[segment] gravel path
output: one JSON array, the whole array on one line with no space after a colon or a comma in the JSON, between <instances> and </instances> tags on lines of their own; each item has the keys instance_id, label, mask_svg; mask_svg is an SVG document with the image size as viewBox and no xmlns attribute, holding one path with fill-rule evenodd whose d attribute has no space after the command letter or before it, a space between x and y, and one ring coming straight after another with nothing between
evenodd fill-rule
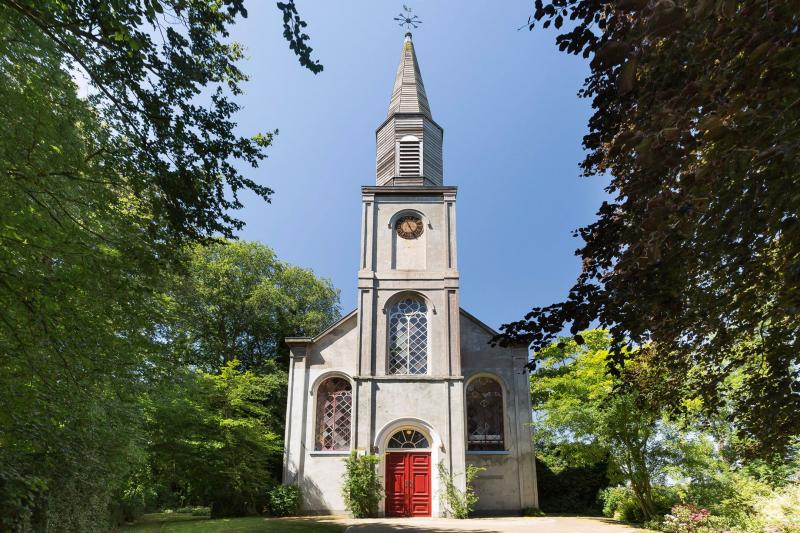
<instances>
[{"instance_id":1,"label":"gravel path","mask_svg":"<svg viewBox=\"0 0 800 533\"><path fill-rule=\"evenodd\" d=\"M343 520L349 526L344 533L388 533L392 532L413 533L446 533L465 532L488 533L624 533L644 533L649 530L638 529L603 518L555 517L524 518L510 517L508 518L483 518L463 520L428 518Z\"/></svg>"}]
</instances>

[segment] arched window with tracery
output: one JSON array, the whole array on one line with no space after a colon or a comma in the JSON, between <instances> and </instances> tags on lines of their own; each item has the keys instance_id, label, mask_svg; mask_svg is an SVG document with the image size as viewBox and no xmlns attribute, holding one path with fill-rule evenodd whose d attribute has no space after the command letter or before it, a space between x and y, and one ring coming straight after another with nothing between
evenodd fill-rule
<instances>
[{"instance_id":1,"label":"arched window with tracery","mask_svg":"<svg viewBox=\"0 0 800 533\"><path fill-rule=\"evenodd\" d=\"M315 451L336 451L349 450L351 437L352 389L350 382L342 377L333 377L324 381L317 389L317 406L315 440Z\"/></svg>"},{"instance_id":2,"label":"arched window with tracery","mask_svg":"<svg viewBox=\"0 0 800 533\"><path fill-rule=\"evenodd\" d=\"M474 451L500 451L505 449L503 417L503 394L501 386L498 381L490 377L479 377L469 382L466 391L467 417L467 449Z\"/></svg>"},{"instance_id":3,"label":"arched window with tracery","mask_svg":"<svg viewBox=\"0 0 800 533\"><path fill-rule=\"evenodd\" d=\"M427 307L424 301L414 298L406 298L392 305L389 315L389 355L388 374L426 374L428 357L428 324Z\"/></svg>"}]
</instances>

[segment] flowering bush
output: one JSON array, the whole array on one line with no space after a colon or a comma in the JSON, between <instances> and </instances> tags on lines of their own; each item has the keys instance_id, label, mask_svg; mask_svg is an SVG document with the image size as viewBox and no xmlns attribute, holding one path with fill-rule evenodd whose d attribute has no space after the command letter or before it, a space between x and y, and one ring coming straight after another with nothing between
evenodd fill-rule
<instances>
[{"instance_id":1,"label":"flowering bush","mask_svg":"<svg viewBox=\"0 0 800 533\"><path fill-rule=\"evenodd\" d=\"M662 525L663 531L670 533L698 533L705 530L710 514L709 510L690 504L679 504L672 507L671 513L664 516L664 521Z\"/></svg>"}]
</instances>

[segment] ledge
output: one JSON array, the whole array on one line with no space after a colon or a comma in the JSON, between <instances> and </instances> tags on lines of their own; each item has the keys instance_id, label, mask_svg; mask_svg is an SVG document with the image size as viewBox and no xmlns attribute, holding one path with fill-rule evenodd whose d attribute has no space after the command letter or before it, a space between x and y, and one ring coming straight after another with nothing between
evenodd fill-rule
<instances>
[{"instance_id":1,"label":"ledge","mask_svg":"<svg viewBox=\"0 0 800 533\"><path fill-rule=\"evenodd\" d=\"M310 451L308 452L310 456L329 456L333 457L342 456L348 456L352 453L348 449L347 451L343 450L341 451Z\"/></svg>"},{"instance_id":2,"label":"ledge","mask_svg":"<svg viewBox=\"0 0 800 533\"><path fill-rule=\"evenodd\" d=\"M495 455L511 455L511 451L507 450L501 450L495 451L487 450L485 451L466 451L466 455L484 455L488 456Z\"/></svg>"},{"instance_id":3,"label":"ledge","mask_svg":"<svg viewBox=\"0 0 800 533\"><path fill-rule=\"evenodd\" d=\"M441 381L463 381L465 376L448 376L444 375L440 376L430 375L385 375L367 376L364 375L360 376L353 376L353 379L357 381L432 381L436 382Z\"/></svg>"},{"instance_id":4,"label":"ledge","mask_svg":"<svg viewBox=\"0 0 800 533\"><path fill-rule=\"evenodd\" d=\"M429 195L436 194L441 195L448 193L456 194L457 190L457 186L436 185L408 186L378 185L372 186L362 186L362 194L398 195Z\"/></svg>"}]
</instances>

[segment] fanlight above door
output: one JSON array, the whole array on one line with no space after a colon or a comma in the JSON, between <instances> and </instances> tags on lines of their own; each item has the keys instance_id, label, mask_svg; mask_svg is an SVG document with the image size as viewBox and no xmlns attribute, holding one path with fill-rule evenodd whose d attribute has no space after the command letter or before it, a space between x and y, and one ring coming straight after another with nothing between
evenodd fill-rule
<instances>
[{"instance_id":1,"label":"fanlight above door","mask_svg":"<svg viewBox=\"0 0 800 533\"><path fill-rule=\"evenodd\" d=\"M405 429L396 432L390 439L387 447L390 449L422 449L429 448L429 443L426 437L418 431L410 429Z\"/></svg>"}]
</instances>

